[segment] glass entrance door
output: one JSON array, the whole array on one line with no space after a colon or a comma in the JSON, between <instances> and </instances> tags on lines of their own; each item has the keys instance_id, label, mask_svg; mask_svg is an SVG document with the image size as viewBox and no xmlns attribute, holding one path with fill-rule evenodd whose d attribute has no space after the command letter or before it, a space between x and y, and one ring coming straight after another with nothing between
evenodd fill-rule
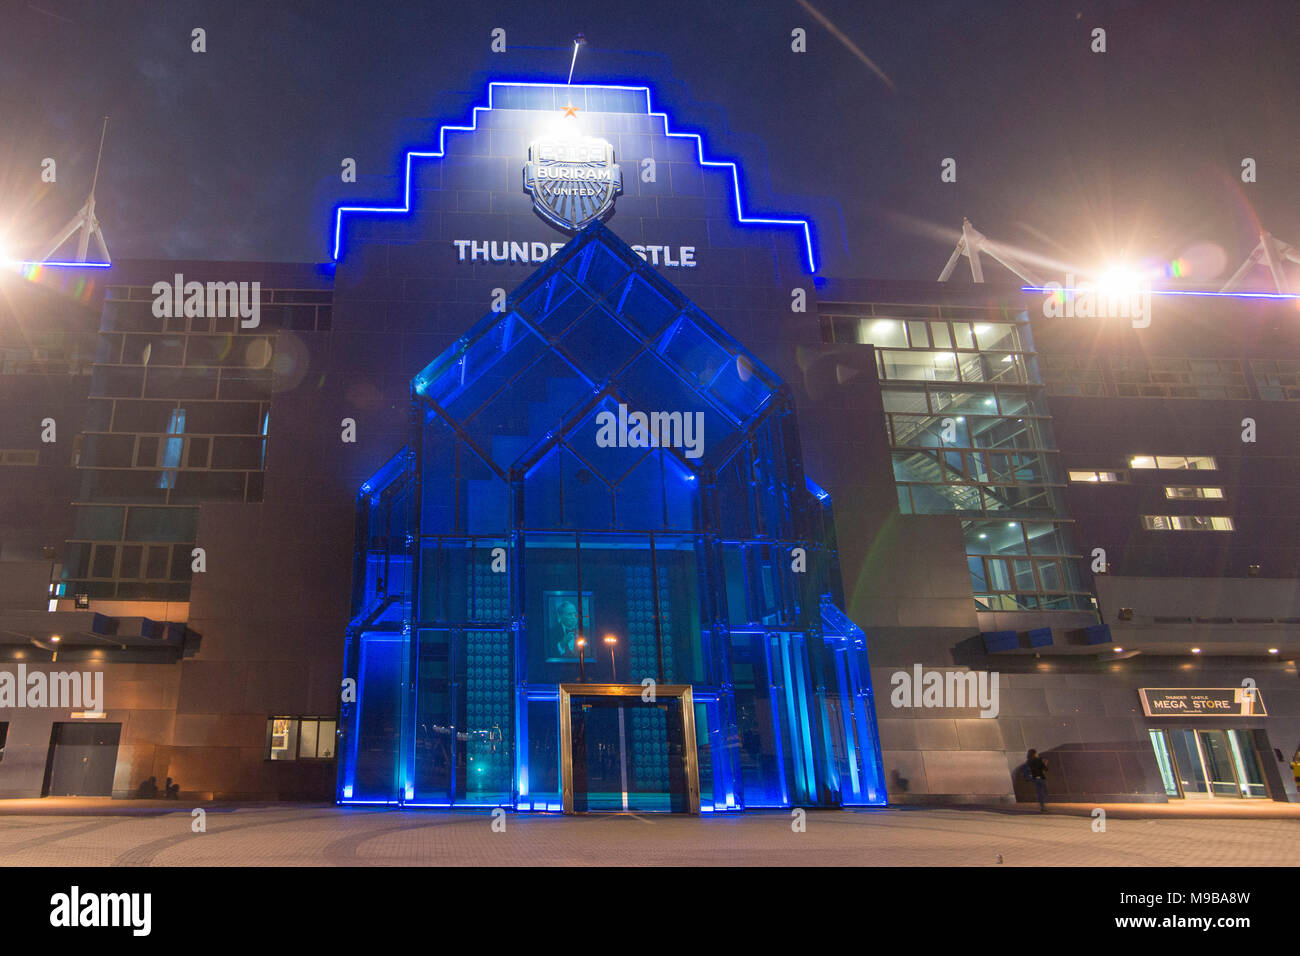
<instances>
[{"instance_id":1,"label":"glass entrance door","mask_svg":"<svg viewBox=\"0 0 1300 956\"><path fill-rule=\"evenodd\" d=\"M1232 751L1229 745L1227 732L1222 730L1197 731L1212 793L1217 796L1240 796Z\"/></svg>"},{"instance_id":2,"label":"glass entrance door","mask_svg":"<svg viewBox=\"0 0 1300 956\"><path fill-rule=\"evenodd\" d=\"M1174 771L1183 797L1190 798L1209 797L1211 794L1195 731L1191 730L1173 730L1160 733L1167 737L1169 744L1169 752L1173 759Z\"/></svg>"},{"instance_id":3,"label":"glass entrance door","mask_svg":"<svg viewBox=\"0 0 1300 956\"><path fill-rule=\"evenodd\" d=\"M1226 733L1234 756L1234 761L1238 774L1238 782L1242 797L1268 797L1256 746L1249 731L1230 730Z\"/></svg>"},{"instance_id":4,"label":"glass entrance door","mask_svg":"<svg viewBox=\"0 0 1300 956\"><path fill-rule=\"evenodd\" d=\"M1218 796L1235 797L1267 797L1267 792L1252 735L1248 731L1215 729L1207 730L1178 729L1149 731L1167 796L1194 799Z\"/></svg>"},{"instance_id":5,"label":"glass entrance door","mask_svg":"<svg viewBox=\"0 0 1300 956\"><path fill-rule=\"evenodd\" d=\"M562 786L565 812L699 812L699 789L693 707L688 685L658 685L653 701L642 697L646 690L640 685L599 685L577 684L560 686Z\"/></svg>"}]
</instances>

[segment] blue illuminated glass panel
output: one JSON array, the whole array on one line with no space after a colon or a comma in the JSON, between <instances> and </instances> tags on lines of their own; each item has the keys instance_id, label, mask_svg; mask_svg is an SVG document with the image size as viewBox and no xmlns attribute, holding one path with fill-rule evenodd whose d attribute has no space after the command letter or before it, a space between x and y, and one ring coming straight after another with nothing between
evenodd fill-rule
<instances>
[{"instance_id":1,"label":"blue illuminated glass panel","mask_svg":"<svg viewBox=\"0 0 1300 956\"><path fill-rule=\"evenodd\" d=\"M712 812L756 807L881 804L885 800L863 634L842 613L830 497L802 474L792 402L776 377L606 228L593 224L508 297L509 310L488 315L412 380L412 441L364 484L358 497L358 551L345 667L360 684L357 703L344 706L339 800L382 800L386 781L398 803L559 809L558 694L561 683L688 683L693 692L701 807ZM683 810L680 710L574 695L575 801L587 809ZM609 439L611 423L635 414L704 422L699 444L667 431L664 444ZM794 546L806 550L807 570L796 575L789 559ZM393 686L413 686L409 701L394 695Z\"/></svg>"}]
</instances>

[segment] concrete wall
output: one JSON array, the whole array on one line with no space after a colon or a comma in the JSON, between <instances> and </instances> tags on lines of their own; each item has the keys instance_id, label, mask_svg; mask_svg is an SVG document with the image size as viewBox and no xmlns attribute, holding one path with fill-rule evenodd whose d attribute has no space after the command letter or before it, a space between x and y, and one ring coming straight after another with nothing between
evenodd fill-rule
<instances>
[{"instance_id":1,"label":"concrete wall","mask_svg":"<svg viewBox=\"0 0 1300 956\"><path fill-rule=\"evenodd\" d=\"M0 275L0 348L5 351L0 367L0 449L31 450L39 453L36 466L0 465L0 560L40 560L43 547L55 547L62 562L64 541L72 528L72 510L67 505L76 495L79 477L73 466L74 446L86 419L90 363L94 360L99 311L97 301L83 302L67 287L59 289L57 278L37 283L11 274ZM42 442L43 420L54 419L56 442ZM37 598L45 597L43 584Z\"/></svg>"},{"instance_id":2,"label":"concrete wall","mask_svg":"<svg viewBox=\"0 0 1300 956\"><path fill-rule=\"evenodd\" d=\"M1113 801L1162 802L1166 800L1148 730L1181 728L1265 730L1270 746L1280 749L1288 761L1300 742L1300 687L1294 662L1214 660L1134 659L1104 663L1081 658L977 657L960 631L875 629L867 633L888 795L892 803L985 803L1033 799L1032 790L1020 777L1027 748L1035 748L1049 761L1049 793L1052 800L1090 802ZM919 663L927 670L986 670L1000 673L998 716L983 719L975 707L956 709L892 706L893 675ZM1238 687L1246 676L1255 679L1268 709L1268 717L1183 720L1145 717L1138 694L1140 687ZM1271 751L1260 755L1278 771L1273 797L1296 801L1296 785L1287 764L1277 762ZM970 662L957 667L957 655Z\"/></svg>"},{"instance_id":3,"label":"concrete wall","mask_svg":"<svg viewBox=\"0 0 1300 956\"><path fill-rule=\"evenodd\" d=\"M27 663L27 672L103 672L105 717L95 721L122 725L112 796L129 797L146 778L156 775L160 788L170 774L170 746L180 680L179 664L64 662ZM52 725L57 722L71 721L74 708L0 709L0 721L9 722L7 742L0 766L0 798L40 796L50 748ZM5 662L0 669L16 674L18 662Z\"/></svg>"},{"instance_id":4,"label":"concrete wall","mask_svg":"<svg viewBox=\"0 0 1300 956\"><path fill-rule=\"evenodd\" d=\"M1220 301L1160 296L1149 328L1133 329L1131 323L1043 318L1035 301L1029 309L1036 348L1044 365L1056 358L1078 358L1088 363L1111 363L1095 384L1113 393L1107 397L1048 395L1063 469L1127 470L1131 455L1213 455L1218 467L1212 471L1130 470L1127 483L1071 483L1066 492L1070 512L1077 521L1076 544L1084 554L1103 547L1112 573L1135 576L1246 577L1249 565L1259 565L1261 576L1294 579L1300 572L1300 436L1296 433L1296 402L1264 399L1254 376L1278 358L1293 361L1300 352L1300 335L1289 303L1260 300ZM1117 397L1123 375L1113 364L1127 357L1216 360L1239 364L1223 368L1217 380L1238 390L1231 398L1157 398ZM1228 515L1236 522L1232 533L1143 531L1138 516L1143 515ZM1225 489L1223 499L1166 499L1166 485L1212 485ZM1242 442L1243 420L1255 420L1255 442ZM1184 384L1166 371L1155 383ZM1161 385L1155 384L1145 393L1160 394Z\"/></svg>"},{"instance_id":5,"label":"concrete wall","mask_svg":"<svg viewBox=\"0 0 1300 956\"><path fill-rule=\"evenodd\" d=\"M342 505L281 495L287 488L269 483L266 503L254 505L204 505L197 541L205 548L208 572L193 576L190 627L202 634L200 653L180 663L180 691L169 773L186 789L228 798L289 799L327 799L333 791L334 761L268 761L265 729L269 716L337 716L342 665L343 629L347 621L354 512L346 498Z\"/></svg>"}]
</instances>

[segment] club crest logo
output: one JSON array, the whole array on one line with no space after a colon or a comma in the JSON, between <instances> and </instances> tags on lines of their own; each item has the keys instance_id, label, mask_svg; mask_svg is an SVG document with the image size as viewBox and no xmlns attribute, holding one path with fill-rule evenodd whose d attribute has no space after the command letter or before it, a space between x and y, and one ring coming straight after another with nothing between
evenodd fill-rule
<instances>
[{"instance_id":1,"label":"club crest logo","mask_svg":"<svg viewBox=\"0 0 1300 956\"><path fill-rule=\"evenodd\" d=\"M534 207L546 220L564 231L576 233L592 222L604 218L613 208L616 196L622 192L622 174L616 162L612 145L601 139L585 137L570 139L539 139L530 145L524 171L524 187L533 197Z\"/></svg>"}]
</instances>

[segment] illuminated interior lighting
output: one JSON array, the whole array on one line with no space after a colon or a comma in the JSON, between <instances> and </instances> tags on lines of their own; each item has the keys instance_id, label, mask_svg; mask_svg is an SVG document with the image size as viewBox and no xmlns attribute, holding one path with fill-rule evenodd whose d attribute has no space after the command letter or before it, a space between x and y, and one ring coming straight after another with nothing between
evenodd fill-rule
<instances>
[{"instance_id":1,"label":"illuminated interior lighting","mask_svg":"<svg viewBox=\"0 0 1300 956\"><path fill-rule=\"evenodd\" d=\"M1269 648L1267 653L1273 654L1277 654L1279 653L1279 649L1277 648Z\"/></svg>"},{"instance_id":2,"label":"illuminated interior lighting","mask_svg":"<svg viewBox=\"0 0 1300 956\"><path fill-rule=\"evenodd\" d=\"M667 113L653 112L650 87L585 84L571 88L639 92L645 94L646 114L663 120L665 135L670 138L695 139L698 162L703 166L731 170L736 217L739 223L796 227L802 230L809 272L815 272L817 268L810 221L800 219L786 219L746 216L741 195L739 167L734 162L704 159L703 140L699 134L669 130ZM443 125L439 130L437 151L411 151L406 153L404 195L402 206L340 206L336 208L333 258L336 263L340 257L343 215L354 212L384 214L410 213L411 209L411 171L413 158L444 158L446 132L473 132L477 130L478 112L494 110L494 92L496 87L545 88L558 86L553 83L494 81L488 84L488 106L473 106L470 126Z\"/></svg>"},{"instance_id":3,"label":"illuminated interior lighting","mask_svg":"<svg viewBox=\"0 0 1300 956\"><path fill-rule=\"evenodd\" d=\"M1191 653L1196 654L1200 654L1202 649L1198 647L1193 647L1195 648L1191 648Z\"/></svg>"}]
</instances>

